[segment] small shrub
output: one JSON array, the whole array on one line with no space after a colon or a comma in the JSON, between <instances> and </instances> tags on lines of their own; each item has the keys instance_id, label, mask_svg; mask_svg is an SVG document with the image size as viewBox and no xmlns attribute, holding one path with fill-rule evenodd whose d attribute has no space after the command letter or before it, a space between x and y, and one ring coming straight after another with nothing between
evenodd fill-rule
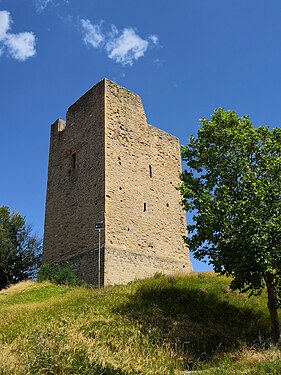
<instances>
[{"instance_id":1,"label":"small shrub","mask_svg":"<svg viewBox=\"0 0 281 375\"><path fill-rule=\"evenodd\" d=\"M85 282L82 281L78 276L74 267L72 263L51 263L42 265L37 275L37 281L40 282L46 281L50 281L58 285L85 286Z\"/></svg>"}]
</instances>

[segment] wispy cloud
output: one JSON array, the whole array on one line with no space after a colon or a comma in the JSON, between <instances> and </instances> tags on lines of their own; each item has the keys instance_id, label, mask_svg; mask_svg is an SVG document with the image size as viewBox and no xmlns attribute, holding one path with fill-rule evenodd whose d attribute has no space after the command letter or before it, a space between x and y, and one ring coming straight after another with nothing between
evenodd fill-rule
<instances>
[{"instance_id":1,"label":"wispy cloud","mask_svg":"<svg viewBox=\"0 0 281 375\"><path fill-rule=\"evenodd\" d=\"M90 21L82 19L81 24L83 32L83 41L89 46L95 48L97 48L104 42L105 38L101 31L101 25L95 24L97 25L92 25Z\"/></svg>"},{"instance_id":2,"label":"wispy cloud","mask_svg":"<svg viewBox=\"0 0 281 375\"><path fill-rule=\"evenodd\" d=\"M150 35L148 38L150 39L152 43L156 45L157 43L158 45L158 37L155 35Z\"/></svg>"},{"instance_id":3,"label":"wispy cloud","mask_svg":"<svg viewBox=\"0 0 281 375\"><path fill-rule=\"evenodd\" d=\"M40 13L42 13L48 5L48 4L52 2L52 0L34 0L35 7L37 12Z\"/></svg>"},{"instance_id":4,"label":"wispy cloud","mask_svg":"<svg viewBox=\"0 0 281 375\"><path fill-rule=\"evenodd\" d=\"M10 21L11 23L10 16L9 12L5 11L0 11L0 40L1 42L5 38L10 27Z\"/></svg>"},{"instance_id":5,"label":"wispy cloud","mask_svg":"<svg viewBox=\"0 0 281 375\"><path fill-rule=\"evenodd\" d=\"M109 58L123 65L131 65L141 57L143 57L149 47L158 44L158 37L155 35L151 35L144 39L137 34L136 30L131 27L127 27L120 31L112 24L110 31L102 32L102 22L93 25L89 19L81 19L80 23L83 36L83 40L86 45L92 48L104 50Z\"/></svg>"},{"instance_id":6,"label":"wispy cloud","mask_svg":"<svg viewBox=\"0 0 281 375\"><path fill-rule=\"evenodd\" d=\"M0 11L0 56L6 54L19 61L24 61L36 54L35 43L36 45L35 35L31 32L13 33L9 32L12 22L11 14L7 11Z\"/></svg>"},{"instance_id":7,"label":"wispy cloud","mask_svg":"<svg viewBox=\"0 0 281 375\"><path fill-rule=\"evenodd\" d=\"M164 61L157 58L155 59L153 59L153 63L156 67L160 68L164 65Z\"/></svg>"},{"instance_id":8,"label":"wispy cloud","mask_svg":"<svg viewBox=\"0 0 281 375\"><path fill-rule=\"evenodd\" d=\"M69 2L69 0L33 0L36 10L38 13L42 13L47 7L49 5L56 6L54 7L64 4L68 4Z\"/></svg>"}]
</instances>

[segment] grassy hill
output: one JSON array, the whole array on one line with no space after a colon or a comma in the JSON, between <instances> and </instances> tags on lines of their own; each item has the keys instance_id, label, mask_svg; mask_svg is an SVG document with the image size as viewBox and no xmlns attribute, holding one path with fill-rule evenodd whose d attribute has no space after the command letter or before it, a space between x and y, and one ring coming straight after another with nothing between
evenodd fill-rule
<instances>
[{"instance_id":1,"label":"grassy hill","mask_svg":"<svg viewBox=\"0 0 281 375\"><path fill-rule=\"evenodd\" d=\"M0 374L10 375L47 374L99 374L118 375L141 374L186 374L190 371L200 370L200 374L281 374L281 351L268 345L269 329L269 319L266 307L266 295L251 299L230 290L228 279L209 273L168 277L157 275L151 279L134 282L124 286L107 287L103 289L57 286L50 283L23 282L0 292Z\"/></svg>"}]
</instances>

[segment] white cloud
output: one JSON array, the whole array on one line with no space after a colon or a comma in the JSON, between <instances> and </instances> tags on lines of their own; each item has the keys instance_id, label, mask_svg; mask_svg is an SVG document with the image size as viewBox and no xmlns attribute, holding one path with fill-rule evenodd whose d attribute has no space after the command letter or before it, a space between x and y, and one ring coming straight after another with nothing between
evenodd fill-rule
<instances>
[{"instance_id":1,"label":"white cloud","mask_svg":"<svg viewBox=\"0 0 281 375\"><path fill-rule=\"evenodd\" d=\"M48 5L52 5L55 7L56 7L63 4L69 4L69 0L33 0L36 10L39 13L41 13L46 9Z\"/></svg>"},{"instance_id":2,"label":"white cloud","mask_svg":"<svg viewBox=\"0 0 281 375\"><path fill-rule=\"evenodd\" d=\"M152 42L152 43L156 45L157 43L158 45L158 37L155 35L150 35L149 38Z\"/></svg>"},{"instance_id":3,"label":"white cloud","mask_svg":"<svg viewBox=\"0 0 281 375\"><path fill-rule=\"evenodd\" d=\"M31 32L22 32L24 33L12 34L8 34L7 38L4 43L7 47L10 55L17 60L22 61L24 61L29 58L35 55L36 54L35 45L35 37L33 33Z\"/></svg>"},{"instance_id":4,"label":"white cloud","mask_svg":"<svg viewBox=\"0 0 281 375\"><path fill-rule=\"evenodd\" d=\"M96 24L97 25L92 25L90 21L82 19L81 21L82 29L84 35L83 37L83 41L89 46L94 48L98 48L101 45L105 38L101 31L101 29L100 25Z\"/></svg>"},{"instance_id":5,"label":"white cloud","mask_svg":"<svg viewBox=\"0 0 281 375\"><path fill-rule=\"evenodd\" d=\"M116 37L106 43L106 49L108 53L108 57L114 60L118 63L125 65L132 65L135 59L137 60L144 55L149 45L148 41L143 39L139 36L136 33L132 28L125 28L120 36Z\"/></svg>"},{"instance_id":6,"label":"white cloud","mask_svg":"<svg viewBox=\"0 0 281 375\"><path fill-rule=\"evenodd\" d=\"M52 0L34 0L35 7L37 12L40 13L42 13L45 9L49 3L52 3Z\"/></svg>"},{"instance_id":7,"label":"white cloud","mask_svg":"<svg viewBox=\"0 0 281 375\"><path fill-rule=\"evenodd\" d=\"M11 20L10 15L11 14L7 11L0 11L0 41L4 40L10 27Z\"/></svg>"},{"instance_id":8,"label":"white cloud","mask_svg":"<svg viewBox=\"0 0 281 375\"><path fill-rule=\"evenodd\" d=\"M89 20L81 19L81 24L84 43L90 47L103 49L107 54L108 57L118 63L125 65L131 65L141 57L143 57L150 46L158 43L158 37L154 35L150 35L146 40L140 37L133 28L129 27L125 28L121 33L114 25L111 25L111 30L107 32L103 32L101 29L102 23L96 24L93 25Z\"/></svg>"},{"instance_id":9,"label":"white cloud","mask_svg":"<svg viewBox=\"0 0 281 375\"><path fill-rule=\"evenodd\" d=\"M36 42L35 40L35 36L32 32L12 33L9 32L12 21L11 17L9 12L5 11L0 11L0 56L6 53L15 59L20 61L24 61L29 58L36 54L35 46Z\"/></svg>"}]
</instances>

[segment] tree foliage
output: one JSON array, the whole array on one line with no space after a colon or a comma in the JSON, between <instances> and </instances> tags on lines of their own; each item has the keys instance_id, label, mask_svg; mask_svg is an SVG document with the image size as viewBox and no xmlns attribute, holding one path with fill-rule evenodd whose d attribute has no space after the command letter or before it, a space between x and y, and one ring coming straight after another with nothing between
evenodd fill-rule
<instances>
[{"instance_id":1,"label":"tree foliage","mask_svg":"<svg viewBox=\"0 0 281 375\"><path fill-rule=\"evenodd\" d=\"M180 189L186 211L193 212L193 224L187 226L191 237L185 239L195 258L202 260L207 256L215 271L221 274L232 275L232 288L245 292L249 291L251 295L260 293L266 284L268 296L268 305L271 316L273 339L276 343L280 336L277 312L277 308L281 306L281 128L271 129L264 126L255 128L247 116L239 117L234 111L225 111L221 108L214 112L210 120L202 118L197 138L191 136L188 145L182 148L182 157L186 164L186 170L182 173Z\"/></svg>"},{"instance_id":2,"label":"tree foliage","mask_svg":"<svg viewBox=\"0 0 281 375\"><path fill-rule=\"evenodd\" d=\"M41 240L34 235L31 234L31 227L25 224L25 220L19 213L13 212L11 213L8 207L2 206L0 208L0 289L1 289L13 283L32 277L41 260Z\"/></svg>"}]
</instances>

